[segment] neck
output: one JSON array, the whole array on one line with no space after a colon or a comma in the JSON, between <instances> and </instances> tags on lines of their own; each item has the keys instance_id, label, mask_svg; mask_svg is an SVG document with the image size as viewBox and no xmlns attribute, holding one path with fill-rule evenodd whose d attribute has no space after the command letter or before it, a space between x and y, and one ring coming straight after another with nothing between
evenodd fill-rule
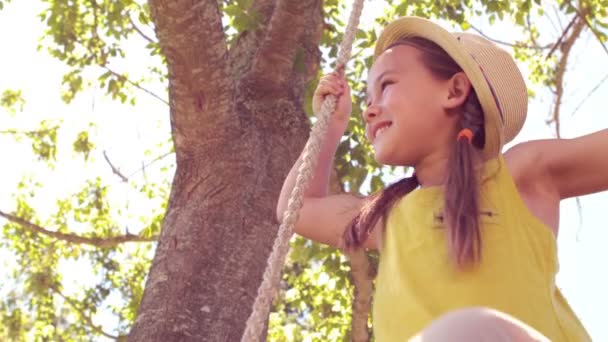
<instances>
[{"instance_id":1,"label":"neck","mask_svg":"<svg viewBox=\"0 0 608 342\"><path fill-rule=\"evenodd\" d=\"M444 184L447 174L447 170L449 157L446 153L433 156L429 156L425 158L414 167L417 179L421 187L427 187L438 186ZM479 169L487 162L478 157L473 160L475 170Z\"/></svg>"},{"instance_id":2,"label":"neck","mask_svg":"<svg viewBox=\"0 0 608 342\"><path fill-rule=\"evenodd\" d=\"M446 169L448 162L448 155L441 155L439 156L430 156L424 159L416 165L414 166L416 174L418 181L422 187L426 187L435 186L443 184L445 179L446 173Z\"/></svg>"}]
</instances>

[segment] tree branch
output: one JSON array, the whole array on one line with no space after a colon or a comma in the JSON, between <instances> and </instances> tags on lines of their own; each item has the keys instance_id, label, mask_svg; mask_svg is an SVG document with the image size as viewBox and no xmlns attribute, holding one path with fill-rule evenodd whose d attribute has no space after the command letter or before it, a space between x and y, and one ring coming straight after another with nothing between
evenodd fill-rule
<instances>
[{"instance_id":1,"label":"tree branch","mask_svg":"<svg viewBox=\"0 0 608 342\"><path fill-rule=\"evenodd\" d=\"M138 83L132 81L123 75L116 72L111 69L105 64L99 65L120 79L147 93L157 99L163 103L168 106L168 102L161 97L157 95L153 92L143 87ZM98 37L98 34L97 30L98 26L98 18L97 14L99 7L95 0L91 0L93 8L94 20L94 28L93 33L95 37ZM150 42L155 44L155 42L145 35L135 24L132 19L130 15L130 10L126 14L133 27L136 31Z\"/></svg>"},{"instance_id":2,"label":"tree branch","mask_svg":"<svg viewBox=\"0 0 608 342\"><path fill-rule=\"evenodd\" d=\"M93 323L92 318L87 314L83 308L78 305L78 301L66 296L55 286L51 286L50 288L54 293L58 295L62 298L75 310L76 310L81 317L94 331L107 337L111 339L117 340L122 336L117 336L110 334L106 332L99 326Z\"/></svg>"},{"instance_id":3,"label":"tree branch","mask_svg":"<svg viewBox=\"0 0 608 342\"><path fill-rule=\"evenodd\" d=\"M143 87L137 83L130 80L125 76L115 71L104 65L102 67L117 77L124 81L145 92L154 97L169 107L169 103L165 100L151 91Z\"/></svg>"},{"instance_id":4,"label":"tree branch","mask_svg":"<svg viewBox=\"0 0 608 342\"><path fill-rule=\"evenodd\" d=\"M605 45L596 29L592 26L587 17L588 8L584 9L585 13L582 13L577 7L572 5L570 1L568 0L568 4L575 9L577 14L582 18L583 18L584 22L594 35L599 43L607 54L608 54L608 47ZM583 5L581 1L581 6Z\"/></svg>"},{"instance_id":5,"label":"tree branch","mask_svg":"<svg viewBox=\"0 0 608 342\"><path fill-rule=\"evenodd\" d=\"M132 18L130 14L130 11L128 11L126 15L127 15L129 21L135 31L142 37L147 41L152 44L157 44L158 42L147 35L136 25Z\"/></svg>"},{"instance_id":6,"label":"tree branch","mask_svg":"<svg viewBox=\"0 0 608 342\"><path fill-rule=\"evenodd\" d=\"M541 45L529 45L521 43L513 43L500 40L490 37L483 32L483 31L471 24L471 28L478 33L487 39L498 44L518 48L523 48L535 50L543 50L548 48L552 45L539 46Z\"/></svg>"},{"instance_id":7,"label":"tree branch","mask_svg":"<svg viewBox=\"0 0 608 342\"><path fill-rule=\"evenodd\" d=\"M161 160L175 152L171 151L157 157L154 159L144 164L143 161L141 168L139 168L128 175L127 178L130 178L136 174L140 172L145 173L145 169L154 163Z\"/></svg>"},{"instance_id":8,"label":"tree branch","mask_svg":"<svg viewBox=\"0 0 608 342\"><path fill-rule=\"evenodd\" d=\"M235 38L231 45L229 53L231 61L239 61L239 63L231 63L231 75L236 79L249 72L258 48L266 35L266 29L276 6L276 0L254 0L250 7L247 9L247 13L252 14L253 12L260 21L257 26L242 32Z\"/></svg>"},{"instance_id":9,"label":"tree branch","mask_svg":"<svg viewBox=\"0 0 608 342\"><path fill-rule=\"evenodd\" d=\"M552 8L554 12L556 20L559 25L559 30L555 26L551 20L551 22L554 27L555 30L557 31L562 31L563 33L563 24L561 21L560 17L560 13L561 13L558 5L553 5ZM547 17L550 19L550 18L548 15Z\"/></svg>"},{"instance_id":10,"label":"tree branch","mask_svg":"<svg viewBox=\"0 0 608 342\"><path fill-rule=\"evenodd\" d=\"M529 36L530 40L534 46L539 46L539 45L534 36L533 32L534 31L529 28L533 25L531 25L530 17L530 13L528 12L526 15L526 24L528 28Z\"/></svg>"},{"instance_id":11,"label":"tree branch","mask_svg":"<svg viewBox=\"0 0 608 342\"><path fill-rule=\"evenodd\" d=\"M188 65L183 65L187 71L198 73L203 73L217 67L226 66L225 56L227 52L227 48L221 20L221 15L217 0L184 1L162 0L151 0L149 4L152 16L156 25L157 36L161 45L172 58L173 51L179 51L181 56L198 57L194 59L188 58ZM201 68L206 70L197 70Z\"/></svg>"},{"instance_id":12,"label":"tree branch","mask_svg":"<svg viewBox=\"0 0 608 342\"><path fill-rule=\"evenodd\" d=\"M599 35L599 34L595 28L591 26L591 23L586 19L588 18L584 17L585 21L586 24L595 36L598 42L602 47L604 51L608 54L608 47L603 43L601 38Z\"/></svg>"},{"instance_id":13,"label":"tree branch","mask_svg":"<svg viewBox=\"0 0 608 342\"><path fill-rule=\"evenodd\" d=\"M561 138L560 127L560 112L563 94L563 83L569 57L572 47L580 35L585 25L584 18L577 15L572 21L573 25L568 25L573 27L572 32L560 45L560 50L562 54L557 67L555 79L555 98L551 118L547 123L554 123L555 125L556 134L557 138ZM559 43L559 39L555 45L556 47ZM565 31L564 32L568 31L568 27ZM564 35L562 35L561 40Z\"/></svg>"},{"instance_id":14,"label":"tree branch","mask_svg":"<svg viewBox=\"0 0 608 342\"><path fill-rule=\"evenodd\" d=\"M268 25L267 33L265 38L261 44L252 64L250 78L256 80L256 85L264 85L273 89L280 89L287 81L292 71L298 48L301 44L302 34L307 24L306 20L310 16L305 13L317 10L317 1L279 0ZM269 94L269 96L275 96L275 94Z\"/></svg>"},{"instance_id":15,"label":"tree branch","mask_svg":"<svg viewBox=\"0 0 608 342\"><path fill-rule=\"evenodd\" d=\"M553 45L553 46L547 55L546 59L548 60L552 55L555 50L559 47L562 42L562 41L567 34L570 29L577 19L579 15L575 15L564 30L563 29L562 33L558 39Z\"/></svg>"},{"instance_id":16,"label":"tree branch","mask_svg":"<svg viewBox=\"0 0 608 342\"><path fill-rule=\"evenodd\" d=\"M38 130L22 131L14 129L0 130L0 134L22 135L30 136L50 132L57 129L60 126L55 126L50 128Z\"/></svg>"},{"instance_id":17,"label":"tree branch","mask_svg":"<svg viewBox=\"0 0 608 342\"><path fill-rule=\"evenodd\" d=\"M110 160L108 156L106 151L104 149L103 154L104 158L109 165L112 170L112 172L116 175L124 182L128 182L128 177L124 176L120 171L118 168L116 168Z\"/></svg>"},{"instance_id":18,"label":"tree branch","mask_svg":"<svg viewBox=\"0 0 608 342\"><path fill-rule=\"evenodd\" d=\"M173 137L178 157L200 152L203 137L211 135L211 129L216 137L216 127L222 127L227 131L233 128L238 128L239 121L234 119L234 80L231 76L226 41L221 20L221 14L217 0L180 1L168 0L150 0L149 4L160 46L167 60L171 95L171 120Z\"/></svg>"},{"instance_id":19,"label":"tree branch","mask_svg":"<svg viewBox=\"0 0 608 342\"><path fill-rule=\"evenodd\" d=\"M573 116L582 106L591 95L607 80L608 80L608 74L604 76L600 81L587 95L577 106L573 111L571 115Z\"/></svg>"},{"instance_id":20,"label":"tree branch","mask_svg":"<svg viewBox=\"0 0 608 342\"><path fill-rule=\"evenodd\" d=\"M12 214L6 213L0 210L0 216L10 221L18 224L27 230L34 233L41 234L52 237L56 239L75 244L84 244L94 246L100 248L112 248L120 244L128 242L153 242L157 240L157 236L151 237L144 237L127 233L126 235L107 237L84 237L79 235L68 233L63 233L49 230Z\"/></svg>"}]
</instances>

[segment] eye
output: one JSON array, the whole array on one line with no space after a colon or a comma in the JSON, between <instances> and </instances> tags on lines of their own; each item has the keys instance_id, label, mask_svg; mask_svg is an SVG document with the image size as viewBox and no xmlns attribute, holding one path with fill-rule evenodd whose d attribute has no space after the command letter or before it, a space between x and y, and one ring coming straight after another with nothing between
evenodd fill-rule
<instances>
[{"instance_id":1,"label":"eye","mask_svg":"<svg viewBox=\"0 0 608 342\"><path fill-rule=\"evenodd\" d=\"M386 87L387 86L394 83L393 81L388 80L381 82L381 89L383 92Z\"/></svg>"}]
</instances>

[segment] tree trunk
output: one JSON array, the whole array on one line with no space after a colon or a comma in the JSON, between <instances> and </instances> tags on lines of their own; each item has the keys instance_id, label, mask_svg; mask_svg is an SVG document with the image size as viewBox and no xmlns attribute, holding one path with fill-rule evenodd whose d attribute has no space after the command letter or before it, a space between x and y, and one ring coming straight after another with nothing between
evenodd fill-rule
<instances>
[{"instance_id":1,"label":"tree trunk","mask_svg":"<svg viewBox=\"0 0 608 342\"><path fill-rule=\"evenodd\" d=\"M251 6L264 18L257 27L242 33L229 50L226 44L217 0L151 0L150 5L159 40L168 62L171 124L176 153L177 166L166 215L140 308L129 338L134 341L239 341L252 306L278 227L275 215L276 201L285 176L301 151L308 135L309 125L303 107L305 84L316 75L320 61L319 42L322 31L322 0L256 0Z\"/></svg>"}]
</instances>

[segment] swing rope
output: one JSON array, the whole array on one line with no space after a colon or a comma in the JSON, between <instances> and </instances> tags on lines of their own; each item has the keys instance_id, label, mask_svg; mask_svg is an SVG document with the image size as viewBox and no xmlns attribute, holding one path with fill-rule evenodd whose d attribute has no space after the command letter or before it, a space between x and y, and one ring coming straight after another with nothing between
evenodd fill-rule
<instances>
[{"instance_id":1,"label":"swing rope","mask_svg":"<svg viewBox=\"0 0 608 342\"><path fill-rule=\"evenodd\" d=\"M326 134L330 115L336 109L337 97L331 94L324 99L317 121L312 128L311 135L304 148L303 159L298 171L296 182L289 199L287 209L283 215L283 219L278 231L263 277L263 281L259 288L253 307L252 313L247 321L246 329L242 337L242 342L258 342L270 311L270 307L280 280L281 272L287 254L289 250L289 242L293 234L294 226L299 216L299 212L303 204L303 195L313 175L318 159L323 138ZM371 301L372 286L369 269L369 261L363 249L349 254L351 262L352 275L355 286L355 298L353 303L352 336L353 341L367 341L369 337L367 325L367 318ZM350 55L363 6L363 0L355 0L350 15L344 36L340 46L335 70L344 69Z\"/></svg>"}]
</instances>

